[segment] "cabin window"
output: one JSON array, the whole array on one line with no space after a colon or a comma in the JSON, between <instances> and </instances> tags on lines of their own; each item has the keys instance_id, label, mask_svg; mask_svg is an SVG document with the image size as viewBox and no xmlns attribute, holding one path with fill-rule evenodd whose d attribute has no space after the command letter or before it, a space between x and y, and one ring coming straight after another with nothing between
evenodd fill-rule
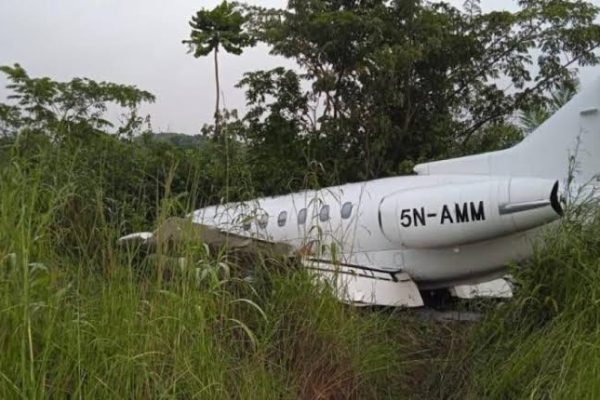
<instances>
[{"instance_id":1,"label":"cabin window","mask_svg":"<svg viewBox=\"0 0 600 400\"><path fill-rule=\"evenodd\" d=\"M265 214L262 214L257 217L257 221L258 225L261 229L265 229L267 227L268 223L268 218L269 218L268 214L264 213Z\"/></svg>"},{"instance_id":2,"label":"cabin window","mask_svg":"<svg viewBox=\"0 0 600 400\"><path fill-rule=\"evenodd\" d=\"M306 224L307 212L306 208L304 208L300 210L298 214L298 224Z\"/></svg>"},{"instance_id":3,"label":"cabin window","mask_svg":"<svg viewBox=\"0 0 600 400\"><path fill-rule=\"evenodd\" d=\"M330 206L328 205L323 205L321 209L319 214L319 218L321 222L325 222L329 220L330 216Z\"/></svg>"},{"instance_id":4,"label":"cabin window","mask_svg":"<svg viewBox=\"0 0 600 400\"><path fill-rule=\"evenodd\" d=\"M243 229L243 230L247 231L251 229L251 227L252 217L248 215L244 215L242 214L239 218L238 216L238 221L241 222Z\"/></svg>"},{"instance_id":5,"label":"cabin window","mask_svg":"<svg viewBox=\"0 0 600 400\"><path fill-rule=\"evenodd\" d=\"M278 217L278 226L281 227L285 226L287 219L287 211L281 211L281 212Z\"/></svg>"},{"instance_id":6,"label":"cabin window","mask_svg":"<svg viewBox=\"0 0 600 400\"><path fill-rule=\"evenodd\" d=\"M353 204L350 202L346 202L342 207L341 211L341 215L342 219L347 219L351 216L353 208Z\"/></svg>"}]
</instances>

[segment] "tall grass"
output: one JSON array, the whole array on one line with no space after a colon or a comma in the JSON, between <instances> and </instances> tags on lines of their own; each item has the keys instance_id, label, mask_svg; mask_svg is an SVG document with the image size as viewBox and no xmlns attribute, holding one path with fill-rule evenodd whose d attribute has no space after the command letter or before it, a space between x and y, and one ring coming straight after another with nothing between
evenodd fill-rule
<instances>
[{"instance_id":1,"label":"tall grass","mask_svg":"<svg viewBox=\"0 0 600 400\"><path fill-rule=\"evenodd\" d=\"M485 320L475 327L463 351L446 355L446 364L433 367L437 379L430 389L438 394L440 398L495 399L600 399L600 304L600 214L598 204L592 203L573 209L563 223L547 233L543 242L536 247L534 258L520 268L514 268L513 275L517 286L516 297L499 308L490 310Z\"/></svg>"},{"instance_id":2,"label":"tall grass","mask_svg":"<svg viewBox=\"0 0 600 400\"><path fill-rule=\"evenodd\" d=\"M147 228L148 215L155 215L154 225L173 213L195 206L194 193L171 192L176 165L166 166L157 181L156 199L151 199L146 188L118 192L120 176L111 176L111 158L94 158L94 173L89 175L90 155L54 147L24 155L17 148L0 153L0 389L0 399L89 398L325 399L404 398L508 399L513 398L600 398L600 217L596 206L576 210L550 233L528 264L513 271L518 288L515 300L487 308L485 321L477 325L419 322L412 313L399 310L360 310L340 304L326 287L318 285L303 270L283 261L257 259L239 269L225 262L224 256L197 243L180 248L181 260L159 256L140 262L140 257L116 246L118 236L133 228ZM244 279L239 270L252 271L252 279ZM199 179L201 170L190 171L191 180ZM130 197L131 192L140 193L141 198ZM235 190L244 190L242 181Z\"/></svg>"},{"instance_id":3,"label":"tall grass","mask_svg":"<svg viewBox=\"0 0 600 400\"><path fill-rule=\"evenodd\" d=\"M29 160L14 152L0 170L0 399L85 398L238 398L242 399L293 398L397 398L406 394L407 380L400 378L411 365L414 336L408 333L393 313L364 312L339 304L325 287L315 285L313 279L301 270L281 262L254 261L252 281L240 279L227 268L218 254L209 255L204 247L184 248L188 263L148 262L143 270L129 254L115 245L125 221L105 217L106 202L101 181L96 186L98 195L81 199L81 171L76 154L41 153ZM52 179L57 157L61 159L61 178ZM174 206L162 202L161 211L170 212Z\"/></svg>"}]
</instances>

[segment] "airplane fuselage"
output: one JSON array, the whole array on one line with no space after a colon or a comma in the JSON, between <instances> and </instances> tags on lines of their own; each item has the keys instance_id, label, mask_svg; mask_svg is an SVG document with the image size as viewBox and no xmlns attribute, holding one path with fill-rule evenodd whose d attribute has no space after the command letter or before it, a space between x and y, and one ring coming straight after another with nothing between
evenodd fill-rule
<instances>
[{"instance_id":1,"label":"airplane fuselage","mask_svg":"<svg viewBox=\"0 0 600 400\"><path fill-rule=\"evenodd\" d=\"M560 217L550 203L550 194L555 182L533 178L516 180L508 177L494 177L459 175L449 176L409 176L388 178L327 188L316 191L305 191L282 196L209 207L195 211L192 218L195 223L216 226L224 230L245 236L289 244L299 250L318 258L385 270L406 272L423 288L443 287L462 282L484 281L501 275L510 262L522 260L532 254L531 240L538 235L540 226ZM525 209L502 213L509 204L524 205ZM521 193L511 193L511 188L517 187ZM526 222L514 221L517 214Z\"/></svg>"}]
</instances>

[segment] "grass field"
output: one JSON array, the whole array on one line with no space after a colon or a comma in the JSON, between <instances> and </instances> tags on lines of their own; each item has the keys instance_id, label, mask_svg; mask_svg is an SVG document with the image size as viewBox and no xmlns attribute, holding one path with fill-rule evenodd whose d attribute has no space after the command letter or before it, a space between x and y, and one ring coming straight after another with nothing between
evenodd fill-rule
<instances>
[{"instance_id":1,"label":"grass field","mask_svg":"<svg viewBox=\"0 0 600 400\"><path fill-rule=\"evenodd\" d=\"M533 398L600 398L600 222L595 212L577 211L552 233L528 266L513 271L518 287L516 299L502 306L484 306L487 317L478 325L420 322L410 311L358 309L339 304L325 287L315 285L309 275L287 264L256 261L251 284L226 267L221 256L215 253L183 268L160 262L141 268L115 244L126 221L106 219L102 211L107 203L98 184L98 196L82 199L77 165L73 164L62 179L48 179L54 159L41 157L31 163L14 155L0 162L0 399L88 398L331 399L425 398L490 399ZM201 247L186 249L188 256L207 251ZM158 207L168 215L170 206ZM81 200L88 206L80 209Z\"/></svg>"}]
</instances>

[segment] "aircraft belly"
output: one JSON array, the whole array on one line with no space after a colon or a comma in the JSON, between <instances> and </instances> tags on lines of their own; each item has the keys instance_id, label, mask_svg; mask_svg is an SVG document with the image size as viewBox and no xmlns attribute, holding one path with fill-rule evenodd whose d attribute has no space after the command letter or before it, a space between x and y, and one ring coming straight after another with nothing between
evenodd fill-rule
<instances>
[{"instance_id":1,"label":"aircraft belly","mask_svg":"<svg viewBox=\"0 0 600 400\"><path fill-rule=\"evenodd\" d=\"M490 275L496 276L501 274L511 262L516 262L529 258L532 254L534 240L540 236L541 228L531 230L512 235L483 242L451 248L433 249L385 249L347 253L343 255L343 262L383 269L384 270L401 270L407 273L417 282L437 282L468 281L470 277L477 278Z\"/></svg>"},{"instance_id":2,"label":"aircraft belly","mask_svg":"<svg viewBox=\"0 0 600 400\"><path fill-rule=\"evenodd\" d=\"M533 250L533 241L539 236L540 228L518 234L474 244L454 248L440 249L408 249L403 252L404 265L403 270L412 276L415 281L427 282L458 281L490 275L499 275L512 262L518 262L531 257Z\"/></svg>"}]
</instances>

